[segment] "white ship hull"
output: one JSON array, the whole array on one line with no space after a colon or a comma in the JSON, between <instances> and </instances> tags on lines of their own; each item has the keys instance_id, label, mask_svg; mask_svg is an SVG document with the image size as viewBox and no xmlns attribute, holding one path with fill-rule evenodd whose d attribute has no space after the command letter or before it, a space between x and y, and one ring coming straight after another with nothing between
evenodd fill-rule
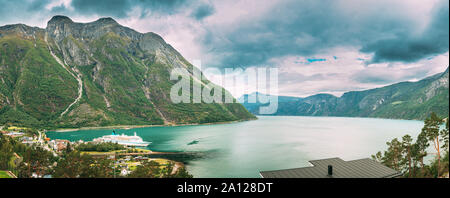
<instances>
[{"instance_id":1,"label":"white ship hull","mask_svg":"<svg viewBox=\"0 0 450 198\"><path fill-rule=\"evenodd\" d=\"M146 147L152 143L148 142L129 142L113 141L108 141L106 142L116 143L120 145L132 147Z\"/></svg>"},{"instance_id":2,"label":"white ship hull","mask_svg":"<svg viewBox=\"0 0 450 198\"><path fill-rule=\"evenodd\" d=\"M114 135L116 134L101 137L93 140L95 142L105 142L116 143L124 146L131 147L146 147L152 143L150 142L146 142L140 137L136 135L136 132L134 136L118 135Z\"/></svg>"}]
</instances>

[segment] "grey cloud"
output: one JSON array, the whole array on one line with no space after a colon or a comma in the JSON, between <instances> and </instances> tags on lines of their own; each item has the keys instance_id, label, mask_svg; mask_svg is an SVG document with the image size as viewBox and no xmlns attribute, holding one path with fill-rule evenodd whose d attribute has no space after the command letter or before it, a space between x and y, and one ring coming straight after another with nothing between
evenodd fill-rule
<instances>
[{"instance_id":1,"label":"grey cloud","mask_svg":"<svg viewBox=\"0 0 450 198\"><path fill-rule=\"evenodd\" d=\"M145 13L152 13L156 12L166 14L171 14L175 13L184 6L188 6L195 1L181 0L98 0L94 1L90 0L73 0L71 5L75 10L75 12L82 14L93 14L104 15L121 18L127 17L127 15L133 8L138 7L142 8Z\"/></svg>"},{"instance_id":2,"label":"grey cloud","mask_svg":"<svg viewBox=\"0 0 450 198\"><path fill-rule=\"evenodd\" d=\"M27 8L26 10L30 12L34 12L43 10L47 4L48 5L51 1L49 0L33 0L35 1L31 1L31 2ZM24 4L20 5L23 6L23 5Z\"/></svg>"},{"instance_id":3,"label":"grey cloud","mask_svg":"<svg viewBox=\"0 0 450 198\"><path fill-rule=\"evenodd\" d=\"M439 7L444 7L434 19L428 30L416 40L410 39L417 30L415 19L409 18L402 14L401 10L385 11L381 14L379 9L363 7L369 11L357 17L349 13L339 4L347 1L290 1L283 1L257 20L245 21L245 18L233 31L222 34L217 27L211 27L208 34L200 39L206 50L220 59L207 63L208 66L219 67L244 67L270 64L270 59L286 56L295 55L310 56L334 47L361 47L362 52L375 54L373 62L386 62L395 61L410 62L448 51L448 3ZM389 4L381 4L379 8L389 7Z\"/></svg>"},{"instance_id":4,"label":"grey cloud","mask_svg":"<svg viewBox=\"0 0 450 198\"><path fill-rule=\"evenodd\" d=\"M185 9L192 9L195 7L201 6L203 3L197 0L94 0L96 1L88 0L72 0L70 5L73 9L69 9L63 5L54 7L50 10L46 10L45 7L51 3L51 0L0 0L0 15L1 19L0 22L5 22L11 20L9 19L22 23L27 21L29 17L50 17L54 14L76 16L78 15L83 16L95 15L108 16L118 18L126 18L133 9L137 7L141 8L144 14L152 14L157 13L163 15L169 15L177 13Z\"/></svg>"},{"instance_id":5,"label":"grey cloud","mask_svg":"<svg viewBox=\"0 0 450 198\"><path fill-rule=\"evenodd\" d=\"M299 83L309 81L315 81L326 80L328 76L336 75L334 74L315 74L310 76L306 76L298 73L284 72L282 73L280 73L278 77L279 81L280 84Z\"/></svg>"},{"instance_id":6,"label":"grey cloud","mask_svg":"<svg viewBox=\"0 0 450 198\"><path fill-rule=\"evenodd\" d=\"M27 17L37 13L43 9L49 2L50 4L50 0L13 0L15 1L7 0L0 0L0 16L1 22L5 21L9 21L10 19Z\"/></svg>"},{"instance_id":7,"label":"grey cloud","mask_svg":"<svg viewBox=\"0 0 450 198\"><path fill-rule=\"evenodd\" d=\"M384 69L370 68L363 70L354 74L350 77L353 81L360 83L379 84L390 84L398 82L407 81L411 79L422 79L426 77L429 68L425 67L416 67L418 68L405 69L401 71L393 72L395 71L388 72Z\"/></svg>"},{"instance_id":8,"label":"grey cloud","mask_svg":"<svg viewBox=\"0 0 450 198\"><path fill-rule=\"evenodd\" d=\"M443 53L449 51L449 0L441 1L437 8L435 8L435 14L430 24L424 33L418 36L404 35L397 35L397 37L393 39L382 40L370 43L363 47L361 51L364 52L374 53L374 58L368 63L374 63L394 61L412 62L431 56Z\"/></svg>"},{"instance_id":9,"label":"grey cloud","mask_svg":"<svg viewBox=\"0 0 450 198\"><path fill-rule=\"evenodd\" d=\"M214 14L215 10L215 9L212 5L208 4L202 4L196 9L192 12L191 17L192 17L198 20L201 20L205 18Z\"/></svg>"},{"instance_id":10,"label":"grey cloud","mask_svg":"<svg viewBox=\"0 0 450 198\"><path fill-rule=\"evenodd\" d=\"M184 6L188 6L197 2L194 0L139 0L140 3L147 8L166 12L167 14L174 13L170 11L172 11L175 10Z\"/></svg>"},{"instance_id":11,"label":"grey cloud","mask_svg":"<svg viewBox=\"0 0 450 198\"><path fill-rule=\"evenodd\" d=\"M397 61L404 62L412 62L448 51L449 45L449 9L448 0L442 0L433 12L436 13L423 33L417 35L416 19L402 15L403 10L390 10L390 3L372 3L378 1L356 1L363 11L355 13L348 12L347 7L354 7L347 1L333 0L313 1L285 0L280 2L260 17L248 19L244 17L230 28L225 30L221 29L220 24L209 26L205 24L206 35L199 35L199 43L207 53L214 55L214 62L207 62L205 66L226 67L244 67L270 64L271 59L291 55L312 56L334 47L354 47L361 48L361 52L374 54L373 59L367 62L373 63ZM71 5L75 10L70 10L61 5L49 11L42 11L51 0L0 0L0 11L1 23L17 22L26 23L36 16L49 19L53 15L57 14L74 16L81 15L100 15L118 18L125 18L136 7L143 9L143 16L156 12L164 15L168 15L180 12L190 13L193 18L200 20L213 14L221 9L199 0L190 1L184 0L73 0ZM373 2L368 6L364 4L368 2ZM230 15L234 14L230 9Z\"/></svg>"},{"instance_id":12,"label":"grey cloud","mask_svg":"<svg viewBox=\"0 0 450 198\"><path fill-rule=\"evenodd\" d=\"M394 82L396 82L391 76L383 75L376 75L372 74L368 73L370 74L365 74L355 75L353 79L354 80L360 83L367 83L382 84L386 84Z\"/></svg>"},{"instance_id":13,"label":"grey cloud","mask_svg":"<svg viewBox=\"0 0 450 198\"><path fill-rule=\"evenodd\" d=\"M132 1L126 0L98 0L94 1L90 0L73 0L71 4L75 11L81 14L92 14L105 15L117 17L122 18L127 16L127 14L131 9L133 5Z\"/></svg>"}]
</instances>

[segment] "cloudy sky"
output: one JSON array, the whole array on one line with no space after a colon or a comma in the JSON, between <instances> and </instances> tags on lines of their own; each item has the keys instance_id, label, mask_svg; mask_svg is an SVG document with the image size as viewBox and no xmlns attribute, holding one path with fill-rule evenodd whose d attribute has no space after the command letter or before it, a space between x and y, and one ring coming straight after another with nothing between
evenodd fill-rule
<instances>
[{"instance_id":1,"label":"cloudy sky","mask_svg":"<svg viewBox=\"0 0 450 198\"><path fill-rule=\"evenodd\" d=\"M189 60L202 60L202 67L219 68L242 68L275 67L279 69L279 95L304 96L320 93L330 93L338 96L347 91L368 89L403 81L414 81L444 71L449 65L449 0L443 0L307 0L145 0L14 0L0 0L0 25L19 23L35 26L45 27L48 20L54 15L65 15L79 22L89 22L101 17L113 17L120 23L141 32L154 32L159 34ZM237 96L242 93L232 93Z\"/></svg>"}]
</instances>

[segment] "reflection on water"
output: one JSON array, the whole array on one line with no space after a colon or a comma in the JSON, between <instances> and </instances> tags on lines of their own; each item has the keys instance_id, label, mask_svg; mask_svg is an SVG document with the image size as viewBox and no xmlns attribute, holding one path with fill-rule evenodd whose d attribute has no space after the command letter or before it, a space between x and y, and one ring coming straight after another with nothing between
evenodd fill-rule
<instances>
[{"instance_id":1,"label":"reflection on water","mask_svg":"<svg viewBox=\"0 0 450 198\"><path fill-rule=\"evenodd\" d=\"M187 163L188 170L196 177L259 177L259 171L301 167L309 165L308 160L335 157L340 157L345 160L349 160L361 158L367 158L378 151L386 149L386 142L394 138L400 138L407 133L415 138L423 126L423 122L415 121L357 118L317 117L260 117L259 120L239 123L214 125L196 126L162 127L143 128L127 130L115 130L120 134L131 135L135 132L145 140L153 143L148 148L155 151L196 153L185 158L173 159ZM65 133L48 132L48 136L52 139L67 139L72 141L79 140L89 141L100 136L111 134L111 130L90 130Z\"/></svg>"}]
</instances>

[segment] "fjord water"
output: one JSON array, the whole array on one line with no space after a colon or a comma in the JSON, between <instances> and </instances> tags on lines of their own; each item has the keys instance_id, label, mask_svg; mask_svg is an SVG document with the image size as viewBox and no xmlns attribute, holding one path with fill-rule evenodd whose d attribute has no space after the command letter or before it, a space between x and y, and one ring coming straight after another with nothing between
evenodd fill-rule
<instances>
[{"instance_id":1,"label":"fjord water","mask_svg":"<svg viewBox=\"0 0 450 198\"><path fill-rule=\"evenodd\" d=\"M348 160L367 158L379 151L386 149L386 142L396 138L400 138L404 135L409 134L414 138L419 134L424 123L420 121L394 120L363 118L317 117L281 117L259 117L259 120L229 124L194 126L164 127L155 127L125 130L115 130L119 133L131 135L135 132L145 140L153 143L148 148L155 151L166 151L197 152L204 153L203 157L188 161L187 166L188 171L196 177L259 177L259 171L276 170L309 166L309 160L337 157ZM111 130L88 130L62 133L54 132L48 132L47 136L53 139L67 139L73 141L79 140L90 141L98 137L111 134Z\"/></svg>"}]
</instances>

